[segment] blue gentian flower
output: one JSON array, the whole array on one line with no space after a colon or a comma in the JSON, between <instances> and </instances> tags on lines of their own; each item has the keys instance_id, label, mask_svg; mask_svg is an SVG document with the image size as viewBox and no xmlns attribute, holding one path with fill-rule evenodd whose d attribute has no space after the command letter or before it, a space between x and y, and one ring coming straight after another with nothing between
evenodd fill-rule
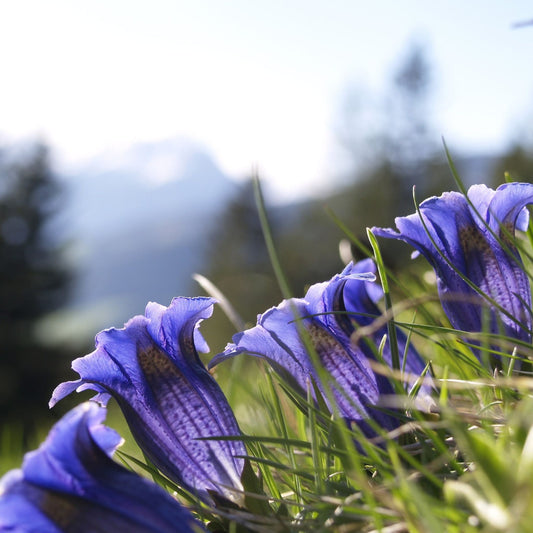
<instances>
[{"instance_id":1,"label":"blue gentian flower","mask_svg":"<svg viewBox=\"0 0 533 533\"><path fill-rule=\"evenodd\" d=\"M117 401L136 441L154 465L172 480L204 499L209 500L209 492L214 492L237 503L242 503L242 492L241 476L244 465L245 446L241 441L203 440L212 437L240 435L238 425L223 392L201 362L197 350L208 351L206 343L198 329L199 323L212 314L214 300L210 298L175 298L168 308L155 303L148 303L145 315L132 318L123 329L110 329L100 332L96 338L96 350L72 362L72 367L80 376L80 380L63 383L56 388L50 401L51 406L73 391L93 390L98 393L94 399L105 405L111 395Z\"/></svg>"},{"instance_id":2,"label":"blue gentian flower","mask_svg":"<svg viewBox=\"0 0 533 533\"><path fill-rule=\"evenodd\" d=\"M118 531L142 533L167 533L176 532L176 523L184 533L204 530L200 523L162 488L119 465L110 458L122 440L116 432L102 425L106 410L93 402L87 402L70 411L54 427L43 444L36 450L25 455L22 469L9 472L0 480L0 532L50 533L71 532L88 533Z\"/></svg>"},{"instance_id":3,"label":"blue gentian flower","mask_svg":"<svg viewBox=\"0 0 533 533\"><path fill-rule=\"evenodd\" d=\"M442 306L452 325L456 329L473 332L482 332L484 308L490 311L490 331L527 342L531 341L531 293L528 279L518 252L511 238L516 228L525 232L528 225L528 212L525 206L533 202L533 185L524 183L511 183L502 185L495 191L483 185L472 186L467 192L468 200L462 193L448 192L439 197L429 198L420 204L420 212L409 216L396 218L397 232L388 228L373 228L374 235L403 240L412 246L429 261L435 270ZM462 277L468 279L478 290L470 286Z\"/></svg>"},{"instance_id":4,"label":"blue gentian flower","mask_svg":"<svg viewBox=\"0 0 533 533\"><path fill-rule=\"evenodd\" d=\"M258 317L257 326L236 335L223 353L217 355L208 365L212 367L224 360L245 353L265 359L285 380L305 397L309 384L313 381L327 402L324 385L319 379L298 324L302 326L322 365L331 377L330 385L341 416L348 421L358 422L363 430L369 434L374 434L364 419L372 418L388 431L400 425L399 419L376 408L382 395L395 394L389 379L372 371L371 362L376 356L364 341L354 345L351 340L356 324L367 325L380 313L375 303L382 295L381 288L375 283L374 264L370 259L354 264L349 264L340 275L334 276L330 281L311 286L304 298L286 300ZM411 347L407 352L405 371L419 377L425 366L417 352ZM386 332L386 326L377 329L372 336L372 341L378 344ZM398 332L400 353L403 354L406 344L405 336ZM386 362L391 365L390 347L387 341L383 355ZM419 394L428 396L431 390L425 384Z\"/></svg>"}]
</instances>

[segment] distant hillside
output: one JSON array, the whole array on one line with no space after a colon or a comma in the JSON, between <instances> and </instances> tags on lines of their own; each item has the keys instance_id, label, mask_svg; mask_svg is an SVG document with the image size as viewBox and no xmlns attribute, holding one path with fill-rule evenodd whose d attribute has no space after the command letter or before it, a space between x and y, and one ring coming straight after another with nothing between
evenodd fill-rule
<instances>
[{"instance_id":1,"label":"distant hillside","mask_svg":"<svg viewBox=\"0 0 533 533\"><path fill-rule=\"evenodd\" d=\"M167 306L173 296L195 294L191 274L201 270L206 240L212 224L239 186L218 168L212 157L202 148L183 140L140 144L121 154L103 156L64 178L68 191L68 205L57 225L70 242L68 254L77 276L70 307L45 323L42 330L52 337L92 336L100 329L111 326L122 326L123 322L135 314L142 314L147 301L157 301ZM57 323L65 324L69 327L55 328Z\"/></svg>"},{"instance_id":2,"label":"distant hillside","mask_svg":"<svg viewBox=\"0 0 533 533\"><path fill-rule=\"evenodd\" d=\"M200 147L183 140L136 144L125 152L105 155L76 170L73 175L64 176L69 190L69 203L65 216L71 226L71 230L81 237L99 240L115 233L135 229L142 224L148 228L159 220L166 218L179 219L196 218L196 224L206 224L200 212L217 208L222 200L232 194L237 187L218 167L210 155Z\"/></svg>"},{"instance_id":3,"label":"distant hillside","mask_svg":"<svg viewBox=\"0 0 533 533\"><path fill-rule=\"evenodd\" d=\"M58 230L72 241L68 251L77 277L70 307L45 321L41 329L45 336L62 342L87 341L99 330L111 326L119 327L133 315L143 313L147 301L155 301L167 305L174 295L195 295L201 292L191 279L193 272L205 273L208 269L205 260L213 225L219 223L219 216L237 193L238 185L222 172L204 148L182 140L172 140L159 143L139 144L120 154L102 156L64 177L68 190L69 204L59 223ZM309 214L329 203L335 209L337 196L348 198L339 193L328 198L269 208L271 220L278 229L296 230L302 225L309 230ZM498 158L481 156L459 157L455 163L466 185L483 182L491 173ZM339 261L336 249L340 233L333 227L334 237L319 237L322 231L330 230L331 221L322 213L314 231L302 231L310 250L326 243L331 249L326 255L335 266ZM305 279L294 284L298 287L313 281L318 274L308 265L304 265L307 269ZM283 239L279 239L280 251L283 254Z\"/></svg>"}]
</instances>

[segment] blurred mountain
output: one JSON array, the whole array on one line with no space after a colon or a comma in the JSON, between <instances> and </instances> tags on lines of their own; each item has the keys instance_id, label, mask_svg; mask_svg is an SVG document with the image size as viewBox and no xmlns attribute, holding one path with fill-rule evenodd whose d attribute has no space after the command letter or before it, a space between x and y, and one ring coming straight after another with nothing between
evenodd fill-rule
<instances>
[{"instance_id":1,"label":"blurred mountain","mask_svg":"<svg viewBox=\"0 0 533 533\"><path fill-rule=\"evenodd\" d=\"M161 218L184 219L195 218L197 223L206 224L198 214L200 209L204 210L216 208L218 202L234 192L236 186L217 166L212 157L202 147L181 139L135 145L123 152L107 154L93 160L66 177L71 193L69 208L65 214L73 225L71 229L84 238L98 239L123 230L144 226L149 227Z\"/></svg>"},{"instance_id":2,"label":"blurred mountain","mask_svg":"<svg viewBox=\"0 0 533 533\"><path fill-rule=\"evenodd\" d=\"M74 345L90 341L96 332L106 327L119 327L134 314L142 314L147 301L156 301L167 306L174 295L198 295L201 291L190 278L194 272L209 273L214 253L217 261L228 262L224 238L234 239L233 232L223 221L224 213L233 209L232 203L239 194L239 185L222 172L205 149L189 141L175 139L156 143L138 144L123 152L103 155L63 176L69 192L68 207L55 225L54 232L69 239L68 256L77 276L72 299L69 308L49 317L42 323L41 332L45 339ZM328 242L332 251L327 253L336 264L339 260L336 250L339 233L323 213L324 202L337 211L335 198L339 196L347 200L351 195L346 189L325 199L299 202L269 209L270 219L286 238L279 238L278 246L287 263L297 247L291 237L287 248L285 240L292 235L300 243L302 233L312 237L308 246L313 250L317 247L316 236L323 230L328 234L321 239ZM486 182L498 158L481 155L458 157L454 162L465 185ZM316 280L302 265L302 261L296 261L299 273L302 269L306 272L304 281L299 281L296 286ZM317 209L321 212L316 221L317 230L306 232L313 214ZM350 220L339 207L337 214L350 224ZM354 182L356 198L363 183ZM449 189L456 189L447 169ZM213 241L218 230L221 235Z\"/></svg>"},{"instance_id":3,"label":"blurred mountain","mask_svg":"<svg viewBox=\"0 0 533 533\"><path fill-rule=\"evenodd\" d=\"M155 143L138 144L123 152L103 155L63 176L68 189L68 207L57 221L54 230L69 239L68 257L77 275L71 303L67 310L50 317L42 326L42 334L52 340L76 343L83 338L91 338L100 328L121 325L134 314L142 314L147 301L156 301L167 306L173 296L200 293L191 278L192 273L205 270L202 263L209 232L218 214L236 192L238 185L221 171L212 157L204 148L186 140L176 139Z\"/></svg>"}]
</instances>

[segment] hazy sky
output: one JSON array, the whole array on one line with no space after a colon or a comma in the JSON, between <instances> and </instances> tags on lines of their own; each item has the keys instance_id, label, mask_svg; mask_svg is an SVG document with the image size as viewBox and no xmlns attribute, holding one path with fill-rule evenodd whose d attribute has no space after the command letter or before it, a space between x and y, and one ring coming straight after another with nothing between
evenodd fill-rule
<instances>
[{"instance_id":1,"label":"hazy sky","mask_svg":"<svg viewBox=\"0 0 533 533\"><path fill-rule=\"evenodd\" d=\"M465 150L498 150L533 110L533 25L514 30L511 24L533 19L533 4L524 0L373 1L343 0L154 0L146 1L104 0L5 0L0 3L0 134L5 141L39 133L49 142L60 160L72 163L106 150L124 147L134 142L185 136L204 144L225 172L242 177L255 163L280 196L287 198L321 185L336 173L336 140L333 128L347 87L353 85L377 93L381 92L409 43L416 39L426 42L436 75L436 123L448 142Z\"/></svg>"}]
</instances>

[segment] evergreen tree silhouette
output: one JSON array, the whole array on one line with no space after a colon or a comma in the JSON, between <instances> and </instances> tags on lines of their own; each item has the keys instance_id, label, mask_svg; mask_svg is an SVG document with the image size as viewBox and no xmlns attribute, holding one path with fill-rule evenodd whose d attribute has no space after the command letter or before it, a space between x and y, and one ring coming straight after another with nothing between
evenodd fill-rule
<instances>
[{"instance_id":1,"label":"evergreen tree silhouette","mask_svg":"<svg viewBox=\"0 0 533 533\"><path fill-rule=\"evenodd\" d=\"M28 436L47 413L47 401L53 388L64 376L67 363L60 349L43 346L35 334L35 327L38 320L62 305L67 297L71 276L61 262L61 249L52 232L51 223L61 205L62 188L50 169L48 149L42 144L36 144L26 148L23 156L14 157L5 151L0 152L0 422L5 423L17 423Z\"/></svg>"}]
</instances>

